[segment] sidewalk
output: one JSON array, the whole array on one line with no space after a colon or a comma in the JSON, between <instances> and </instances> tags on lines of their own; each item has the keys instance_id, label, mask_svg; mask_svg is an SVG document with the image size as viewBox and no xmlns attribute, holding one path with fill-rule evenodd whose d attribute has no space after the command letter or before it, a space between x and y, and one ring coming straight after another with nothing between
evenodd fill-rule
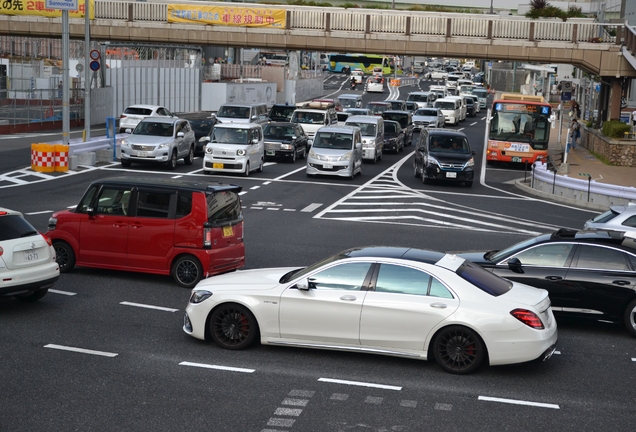
<instances>
[{"instance_id":1,"label":"sidewalk","mask_svg":"<svg viewBox=\"0 0 636 432\"><path fill-rule=\"evenodd\" d=\"M551 130L549 145L549 150L550 159L557 170L557 176L587 181L590 176L593 182L630 188L636 188L636 167L626 167L607 165L595 157L585 148L580 145L580 138L576 149L570 149L567 158L567 171L563 164L563 152L566 146L567 130L569 123L569 118L564 116L562 128L561 140L559 143L558 122L556 128ZM569 197L565 194L560 195L547 193L532 188L529 184L518 181L516 186L527 192L544 198L586 208L603 211L607 209L607 205L602 205ZM583 130L583 121L580 121L582 134L586 134Z\"/></svg>"}]
</instances>

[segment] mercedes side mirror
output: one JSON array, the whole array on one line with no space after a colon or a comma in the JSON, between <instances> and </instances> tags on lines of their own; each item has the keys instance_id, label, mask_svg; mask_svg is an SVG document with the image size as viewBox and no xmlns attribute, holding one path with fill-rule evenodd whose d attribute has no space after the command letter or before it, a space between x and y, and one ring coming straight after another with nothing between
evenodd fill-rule
<instances>
[{"instance_id":1,"label":"mercedes side mirror","mask_svg":"<svg viewBox=\"0 0 636 432\"><path fill-rule=\"evenodd\" d=\"M518 258L514 257L516 258L511 258L507 263L510 270L516 273L523 274L524 272L521 261Z\"/></svg>"}]
</instances>

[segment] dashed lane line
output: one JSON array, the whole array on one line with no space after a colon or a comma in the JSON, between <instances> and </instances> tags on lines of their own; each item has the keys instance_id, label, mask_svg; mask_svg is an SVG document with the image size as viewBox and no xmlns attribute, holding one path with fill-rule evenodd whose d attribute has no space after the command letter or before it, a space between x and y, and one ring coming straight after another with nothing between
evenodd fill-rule
<instances>
[{"instance_id":1,"label":"dashed lane line","mask_svg":"<svg viewBox=\"0 0 636 432\"><path fill-rule=\"evenodd\" d=\"M65 346L53 344L48 344L43 347L48 348L60 350L80 353L108 357L114 357L118 355L117 353L113 353L86 349L74 347Z\"/></svg>"},{"instance_id":2,"label":"dashed lane line","mask_svg":"<svg viewBox=\"0 0 636 432\"><path fill-rule=\"evenodd\" d=\"M398 391L402 390L402 386L395 386L379 384L374 383L353 381L336 379L326 378L319 378L318 381L323 382L339 384L355 386L375 388L382 389Z\"/></svg>"},{"instance_id":3,"label":"dashed lane line","mask_svg":"<svg viewBox=\"0 0 636 432\"><path fill-rule=\"evenodd\" d=\"M150 309L165 311L170 312L176 312L180 310L178 309L164 307L145 304L124 301L119 303L122 305Z\"/></svg>"},{"instance_id":4,"label":"dashed lane line","mask_svg":"<svg viewBox=\"0 0 636 432\"><path fill-rule=\"evenodd\" d=\"M62 295L71 296L77 295L77 293L65 291L53 289L49 289L48 292L51 293L58 294Z\"/></svg>"},{"instance_id":5,"label":"dashed lane line","mask_svg":"<svg viewBox=\"0 0 636 432\"><path fill-rule=\"evenodd\" d=\"M538 407L554 409L560 409L559 405L555 404L542 403L529 401L509 399L492 397L483 396L479 396L477 400L505 403L518 405L522 405Z\"/></svg>"},{"instance_id":6,"label":"dashed lane line","mask_svg":"<svg viewBox=\"0 0 636 432\"><path fill-rule=\"evenodd\" d=\"M255 369L238 368L234 367L223 366L207 364L197 363L184 361L179 363L179 365L184 366L197 367L202 368L219 370L226 371L246 373L254 373Z\"/></svg>"}]
</instances>

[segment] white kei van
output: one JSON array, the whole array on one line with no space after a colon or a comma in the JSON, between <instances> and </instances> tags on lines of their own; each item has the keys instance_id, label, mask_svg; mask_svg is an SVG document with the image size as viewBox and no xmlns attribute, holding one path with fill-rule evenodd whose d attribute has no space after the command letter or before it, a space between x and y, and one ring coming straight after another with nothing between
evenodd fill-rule
<instances>
[{"instance_id":1,"label":"white kei van","mask_svg":"<svg viewBox=\"0 0 636 432\"><path fill-rule=\"evenodd\" d=\"M384 134L384 120L382 117L370 115L372 116L352 116L347 119L344 126L353 126L357 127L361 130L362 138L362 158L366 160L371 160L375 163L383 158Z\"/></svg>"},{"instance_id":2,"label":"white kei van","mask_svg":"<svg viewBox=\"0 0 636 432\"><path fill-rule=\"evenodd\" d=\"M269 111L266 104L227 103L222 105L216 115L217 120L222 123L257 123L262 125L269 122Z\"/></svg>"},{"instance_id":3,"label":"white kei van","mask_svg":"<svg viewBox=\"0 0 636 432\"><path fill-rule=\"evenodd\" d=\"M216 123L210 135L211 140L206 146L203 161L203 173L208 174L219 172L239 173L248 176L253 169L262 173L264 162L264 144L262 126L254 123Z\"/></svg>"},{"instance_id":4,"label":"white kei van","mask_svg":"<svg viewBox=\"0 0 636 432\"><path fill-rule=\"evenodd\" d=\"M434 108L439 108L442 112L445 118L445 123L455 125L459 123L461 114L461 104L460 100L456 99L445 98L441 98L436 100L434 104Z\"/></svg>"}]
</instances>

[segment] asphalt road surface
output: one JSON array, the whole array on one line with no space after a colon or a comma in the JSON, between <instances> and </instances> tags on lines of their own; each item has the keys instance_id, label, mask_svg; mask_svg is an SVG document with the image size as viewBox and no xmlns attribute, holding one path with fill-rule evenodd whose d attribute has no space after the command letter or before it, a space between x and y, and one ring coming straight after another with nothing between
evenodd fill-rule
<instances>
[{"instance_id":1,"label":"asphalt road surface","mask_svg":"<svg viewBox=\"0 0 636 432\"><path fill-rule=\"evenodd\" d=\"M605 323L558 319L560 337L556 354L545 363L485 368L470 376L446 375L435 363L363 354L258 346L239 352L222 350L212 343L195 340L182 331L182 317L190 292L177 286L169 277L79 268L61 277L51 292L36 304L0 299L0 431L174 431L337 432L440 431L597 430L630 431L636 427L634 377L636 373L636 342L621 326ZM306 265L346 248L365 245L398 245L449 251L497 249L559 227L579 228L594 213L526 196L511 183L526 174L520 167L488 167L483 180L470 188L452 184L424 185L413 176L413 145L400 154L386 154L379 164L365 163L363 174L354 179L306 178L303 161L267 163L263 172L244 178L237 176L209 176L205 178L241 185L246 237L246 268ZM76 204L91 180L124 174L148 177L202 176L200 158L190 167L180 162L176 172L157 166L122 168L116 162L70 174L36 175L28 171L30 143L59 139L59 134L0 136L0 206L21 210L39 230L45 231L50 213ZM484 110L454 128L465 131L476 153L477 179L483 170ZM343 75L325 75L325 94L351 93ZM399 88L399 98L405 99L409 91L429 88L424 80L417 86ZM390 93L368 94L358 87L365 101L387 99Z\"/></svg>"}]
</instances>

